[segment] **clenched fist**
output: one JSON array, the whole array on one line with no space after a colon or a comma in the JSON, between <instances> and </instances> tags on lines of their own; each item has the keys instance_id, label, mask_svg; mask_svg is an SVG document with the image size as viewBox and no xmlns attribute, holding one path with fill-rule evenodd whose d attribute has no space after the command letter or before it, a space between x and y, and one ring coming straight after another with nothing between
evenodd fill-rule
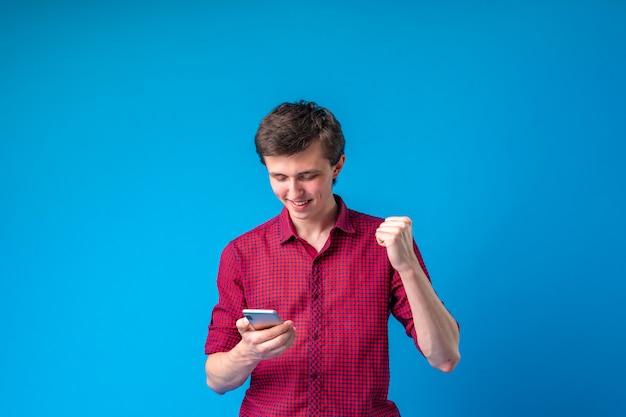
<instances>
[{"instance_id":1,"label":"clenched fist","mask_svg":"<svg viewBox=\"0 0 626 417\"><path fill-rule=\"evenodd\" d=\"M420 268L418 259L414 251L413 245L412 222L410 218L405 216L394 216L386 218L376 231L375 236L378 244L386 248L388 257L393 268L400 273L409 269L416 268Z\"/></svg>"}]
</instances>

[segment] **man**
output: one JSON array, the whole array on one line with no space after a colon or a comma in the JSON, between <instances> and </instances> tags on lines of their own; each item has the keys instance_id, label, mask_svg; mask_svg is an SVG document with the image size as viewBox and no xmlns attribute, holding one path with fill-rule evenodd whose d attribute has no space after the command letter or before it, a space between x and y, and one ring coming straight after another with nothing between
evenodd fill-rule
<instances>
[{"instance_id":1,"label":"man","mask_svg":"<svg viewBox=\"0 0 626 417\"><path fill-rule=\"evenodd\" d=\"M312 103L303 101L279 105L263 119L255 137L256 149L268 172L272 190L285 207L279 215L229 243L222 253L218 275L219 300L214 309L205 348L207 384L216 392L223 393L241 386L251 374L251 382L241 407L240 416L400 416L397 407L387 397L389 383L388 320L390 312L398 319L431 365L445 372L451 372L460 358L458 325L434 292L418 249L413 240L411 222L408 217L390 217L385 220L349 210L341 198L333 193L333 185L344 165L344 139L340 125L331 112ZM241 313L244 308L277 310L285 322L270 329L255 331Z\"/></svg>"}]
</instances>

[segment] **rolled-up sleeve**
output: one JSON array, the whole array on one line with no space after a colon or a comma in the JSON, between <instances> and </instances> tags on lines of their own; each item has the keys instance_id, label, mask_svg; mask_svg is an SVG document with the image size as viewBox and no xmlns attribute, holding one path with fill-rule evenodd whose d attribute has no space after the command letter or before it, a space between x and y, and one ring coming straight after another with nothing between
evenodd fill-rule
<instances>
[{"instance_id":1,"label":"rolled-up sleeve","mask_svg":"<svg viewBox=\"0 0 626 417\"><path fill-rule=\"evenodd\" d=\"M245 306L245 301L240 274L240 264L238 252L233 242L226 246L221 255L217 280L217 284L219 295L219 299L212 313L211 321L208 327L208 333L205 345L205 354L209 354L219 352L225 352L231 350L241 339L240 335L236 327L236 322L242 315L242 310Z\"/></svg>"},{"instance_id":2,"label":"rolled-up sleeve","mask_svg":"<svg viewBox=\"0 0 626 417\"><path fill-rule=\"evenodd\" d=\"M414 325L412 313L406 293L400 276L398 272L393 269L391 287L391 311L394 317L404 326L406 334L413 339L415 345L420 352L422 352L419 343L418 337ZM430 277L420 252L416 243L413 241L414 251L425 274L430 282Z\"/></svg>"}]
</instances>

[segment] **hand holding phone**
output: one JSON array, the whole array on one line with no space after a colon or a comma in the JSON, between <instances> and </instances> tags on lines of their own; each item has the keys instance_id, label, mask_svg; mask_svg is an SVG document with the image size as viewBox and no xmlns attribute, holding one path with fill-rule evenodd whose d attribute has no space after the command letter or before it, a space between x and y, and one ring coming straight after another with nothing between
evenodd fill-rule
<instances>
[{"instance_id":1,"label":"hand holding phone","mask_svg":"<svg viewBox=\"0 0 626 417\"><path fill-rule=\"evenodd\" d=\"M245 357L250 357L259 360L271 359L282 354L293 345L296 337L296 330L291 320L283 322L275 310L244 309L243 312L244 317L238 320L236 324L238 330L242 338L240 345Z\"/></svg>"}]
</instances>

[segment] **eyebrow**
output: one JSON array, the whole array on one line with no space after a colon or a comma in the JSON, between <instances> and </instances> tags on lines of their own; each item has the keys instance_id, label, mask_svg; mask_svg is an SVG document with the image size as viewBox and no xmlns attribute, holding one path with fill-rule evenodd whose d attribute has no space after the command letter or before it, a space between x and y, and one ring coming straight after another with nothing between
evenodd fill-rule
<instances>
[{"instance_id":1,"label":"eyebrow","mask_svg":"<svg viewBox=\"0 0 626 417\"><path fill-rule=\"evenodd\" d=\"M313 170L302 171L297 173L296 176L308 175L313 174L317 174L321 172L321 170L315 169L311 169ZM288 176L288 175L278 172L270 172L269 175L272 176Z\"/></svg>"}]
</instances>

